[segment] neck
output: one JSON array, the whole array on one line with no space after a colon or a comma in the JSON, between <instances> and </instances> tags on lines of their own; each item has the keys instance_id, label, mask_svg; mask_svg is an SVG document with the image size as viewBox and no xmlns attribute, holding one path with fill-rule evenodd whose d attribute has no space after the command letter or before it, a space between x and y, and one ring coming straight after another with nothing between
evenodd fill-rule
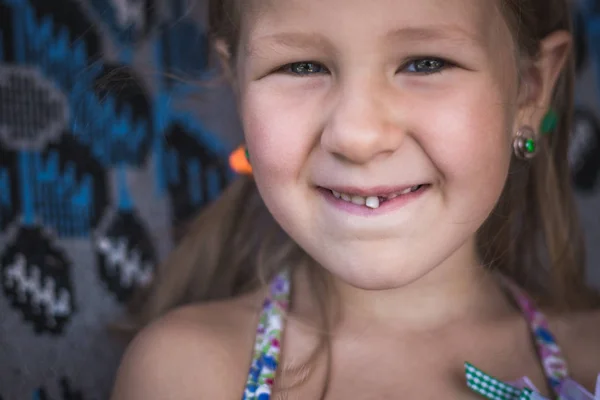
<instances>
[{"instance_id":1,"label":"neck","mask_svg":"<svg viewBox=\"0 0 600 400\"><path fill-rule=\"evenodd\" d=\"M383 290L364 290L349 285L332 276L332 280L340 309L340 322L344 325L379 327L397 330L418 332L436 330L459 321L463 323L469 320L484 319L488 320L507 313L511 308L493 273L486 271L477 258L474 244L469 243L427 274L412 282L398 288Z\"/></svg>"}]
</instances>

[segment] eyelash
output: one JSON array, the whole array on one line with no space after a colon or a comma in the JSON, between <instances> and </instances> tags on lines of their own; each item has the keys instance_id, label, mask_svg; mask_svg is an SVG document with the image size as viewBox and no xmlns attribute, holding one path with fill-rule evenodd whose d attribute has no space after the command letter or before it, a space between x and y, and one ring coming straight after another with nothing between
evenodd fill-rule
<instances>
[{"instance_id":1,"label":"eyelash","mask_svg":"<svg viewBox=\"0 0 600 400\"><path fill-rule=\"evenodd\" d=\"M302 77L317 74L327 73L328 69L318 62L308 61L303 61L301 62L296 62L284 65L275 72L279 72ZM444 59L437 57L417 57L419 58L414 58L405 63L397 72L400 72L407 69L409 66L417 64L423 61L439 63L440 65L436 71L422 72L415 71L409 73L420 75L430 75L443 72L445 70L455 66L456 65ZM317 67L312 69L318 69L318 72L314 72L298 73L291 70L295 67L301 66L304 65L311 65Z\"/></svg>"}]
</instances>

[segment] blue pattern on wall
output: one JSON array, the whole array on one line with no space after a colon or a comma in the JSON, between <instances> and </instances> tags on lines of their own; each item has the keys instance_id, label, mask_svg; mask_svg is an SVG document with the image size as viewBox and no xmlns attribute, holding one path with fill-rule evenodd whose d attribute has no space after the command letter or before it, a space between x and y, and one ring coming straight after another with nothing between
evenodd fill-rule
<instances>
[{"instance_id":1,"label":"blue pattern on wall","mask_svg":"<svg viewBox=\"0 0 600 400\"><path fill-rule=\"evenodd\" d=\"M112 219L107 229L100 234L96 241L96 250L99 275L109 291L113 293L118 300L123 302L129 299L137 287L148 285L152 280L157 259L153 246L144 223L134 210L120 210Z\"/></svg>"},{"instance_id":2,"label":"blue pattern on wall","mask_svg":"<svg viewBox=\"0 0 600 400\"><path fill-rule=\"evenodd\" d=\"M21 228L0 257L0 275L4 293L15 309L21 312L25 320L31 324L35 332L40 333L60 334L64 331L66 323L70 321L76 309L73 283L71 277L72 266L62 249L56 247L55 242L41 226L28 226Z\"/></svg>"},{"instance_id":3,"label":"blue pattern on wall","mask_svg":"<svg viewBox=\"0 0 600 400\"><path fill-rule=\"evenodd\" d=\"M173 213L172 217L175 225L190 218L202 205L215 199L219 194L221 189L229 180L232 176L225 158L221 156L218 149L212 149L206 146L201 146L198 137L199 133L209 136L201 126L194 126L192 119L182 116L179 120L172 123L166 130L164 137L164 153L162 157L164 165L160 170L165 174L160 178L166 182L173 207L171 209Z\"/></svg>"},{"instance_id":4,"label":"blue pattern on wall","mask_svg":"<svg viewBox=\"0 0 600 400\"><path fill-rule=\"evenodd\" d=\"M165 89L172 93L183 93L198 90L198 86L190 85L187 79L197 80L207 74L209 46L208 35L200 29L198 23L187 16L185 1L181 0L171 0L169 4L172 17L170 22L161 30L159 38L156 43L158 56L157 62L163 74Z\"/></svg>"},{"instance_id":5,"label":"blue pattern on wall","mask_svg":"<svg viewBox=\"0 0 600 400\"><path fill-rule=\"evenodd\" d=\"M124 45L133 45L144 39L151 31L155 21L156 15L156 5L154 0L90 0L90 3L97 14L108 27L110 32L116 40L120 42Z\"/></svg>"},{"instance_id":6,"label":"blue pattern on wall","mask_svg":"<svg viewBox=\"0 0 600 400\"><path fill-rule=\"evenodd\" d=\"M32 180L35 203L34 211L44 225L51 227L60 237L89 237L92 229L96 227L109 204L109 197L107 183L106 171L98 161L92 155L89 149L77 141L67 131L61 138L59 142L50 144L42 153L38 153L33 156Z\"/></svg>"},{"instance_id":7,"label":"blue pattern on wall","mask_svg":"<svg viewBox=\"0 0 600 400\"><path fill-rule=\"evenodd\" d=\"M209 76L207 35L189 15L184 1L166 2L162 13L155 0L0 0L0 286L0 313L20 321L8 337L0 339L14 347L21 344L13 334L52 337L52 343L40 339L38 348L27 348L22 357L0 364L0 398L77 399L106 398L109 386L97 387L93 367L82 376L80 367L68 363L47 375L42 364L37 374L33 371L38 364L38 352L48 351L48 345L76 358L80 350L71 347L73 340L85 338L94 306L113 307L115 314L139 287L149 284L159 261L156 240L166 240L171 234L171 226L184 221L215 198L232 177L227 165L228 149L194 115L182 113L175 105L179 99L201 91L198 86L184 84L173 76L201 80ZM152 179L156 191L141 195L134 193L132 175ZM144 44L152 50L147 72L135 68L134 61L139 47ZM6 367L29 380L25 395L22 386L3 385ZM164 217L169 223L168 229L157 232L151 203L164 204ZM102 47L109 41L117 51L117 60L107 60ZM93 292L109 294L100 297L105 304L88 305ZM89 246L89 256L82 256L81 246ZM88 360L101 358L102 354L89 354ZM77 311L87 309L85 316Z\"/></svg>"},{"instance_id":8,"label":"blue pattern on wall","mask_svg":"<svg viewBox=\"0 0 600 400\"><path fill-rule=\"evenodd\" d=\"M17 214L20 210L20 203L18 197L19 190L17 176L17 160L16 153L4 147L0 139L0 231L6 229L14 220Z\"/></svg>"},{"instance_id":9,"label":"blue pattern on wall","mask_svg":"<svg viewBox=\"0 0 600 400\"><path fill-rule=\"evenodd\" d=\"M73 132L81 142L91 147L95 157L106 166L130 165L141 166L145 163L151 145L153 133L150 98L131 68L126 66L110 65L105 64L92 84L95 92L87 92L83 94L77 103L73 104L74 120Z\"/></svg>"}]
</instances>

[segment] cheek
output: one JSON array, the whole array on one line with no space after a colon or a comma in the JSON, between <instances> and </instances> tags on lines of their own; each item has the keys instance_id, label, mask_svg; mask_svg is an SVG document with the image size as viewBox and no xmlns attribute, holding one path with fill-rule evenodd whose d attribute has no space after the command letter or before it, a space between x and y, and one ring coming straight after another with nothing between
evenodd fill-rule
<instances>
[{"instance_id":1,"label":"cheek","mask_svg":"<svg viewBox=\"0 0 600 400\"><path fill-rule=\"evenodd\" d=\"M305 179L302 174L306 171L305 166L312 149L318 139L318 130L314 125L316 110L311 109L313 102L306 101L292 105L288 96L274 96L273 91L259 90L246 90L240 102L240 111L246 143L250 156L255 182L263 200L270 212L282 227L292 227L299 230L309 218L297 219L298 213L302 213L304 207L298 207L298 202L304 202L305 191L303 191Z\"/></svg>"},{"instance_id":2,"label":"cheek","mask_svg":"<svg viewBox=\"0 0 600 400\"><path fill-rule=\"evenodd\" d=\"M505 105L511 101L502 92L490 90L487 84L488 90L476 87L453 97L451 101L445 100L438 105L436 117L430 119L430 127L423 140L428 144L424 146L440 173L447 190L465 196L449 196L449 198L462 197L465 207L471 209L476 208L486 212L494 205L504 186L508 171L511 155L511 133L513 110Z\"/></svg>"},{"instance_id":3,"label":"cheek","mask_svg":"<svg viewBox=\"0 0 600 400\"><path fill-rule=\"evenodd\" d=\"M263 199L280 224L289 212L286 208L291 206L290 198L300 199L305 193L301 191L303 179L304 167L318 138L318 130L316 126L314 104L316 102L295 100L294 96L284 94L278 95L274 90L258 85L254 88L247 88L240 99L240 111L246 143L249 152L255 180Z\"/></svg>"},{"instance_id":4,"label":"cheek","mask_svg":"<svg viewBox=\"0 0 600 400\"><path fill-rule=\"evenodd\" d=\"M306 147L304 135L300 134L302 122L295 120L294 116L284 110L267 95L263 95L259 92L251 93L246 94L241 105L241 114L245 138L252 162L254 172L257 177L275 177L292 173L299 161L300 155L298 150ZM283 164L282 160L287 160Z\"/></svg>"}]
</instances>

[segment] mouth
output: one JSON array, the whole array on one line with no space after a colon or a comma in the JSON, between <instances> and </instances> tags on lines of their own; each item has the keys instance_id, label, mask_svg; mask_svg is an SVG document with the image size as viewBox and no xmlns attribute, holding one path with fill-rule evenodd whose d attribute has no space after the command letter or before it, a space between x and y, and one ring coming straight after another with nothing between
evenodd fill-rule
<instances>
[{"instance_id":1,"label":"mouth","mask_svg":"<svg viewBox=\"0 0 600 400\"><path fill-rule=\"evenodd\" d=\"M396 202L420 194L428 189L432 184L418 184L410 186L406 186L401 188L383 189L376 189L364 190L353 188L332 188L318 187L325 195L332 196L335 200L357 206L373 210L377 209L387 204Z\"/></svg>"}]
</instances>

